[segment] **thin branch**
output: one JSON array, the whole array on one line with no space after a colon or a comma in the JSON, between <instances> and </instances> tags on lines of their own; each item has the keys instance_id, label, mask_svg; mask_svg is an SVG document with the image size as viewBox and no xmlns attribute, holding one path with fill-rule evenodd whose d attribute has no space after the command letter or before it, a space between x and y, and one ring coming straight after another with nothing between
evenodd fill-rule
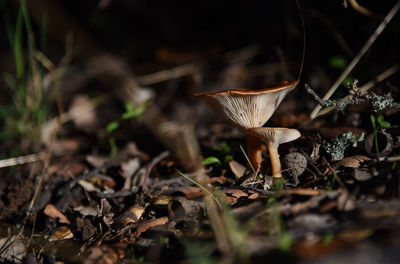
<instances>
[{"instance_id":1,"label":"thin branch","mask_svg":"<svg viewBox=\"0 0 400 264\"><path fill-rule=\"evenodd\" d=\"M378 37L383 31L398 11L400 7L400 0L393 6L393 7L382 22L380 24L375 31L370 37L359 52L353 59L351 62L328 91L322 99L327 101L333 94L348 75L358 63L363 56L369 49ZM310 118L313 119L317 116L322 107L319 105L317 105L310 114Z\"/></svg>"},{"instance_id":2,"label":"thin branch","mask_svg":"<svg viewBox=\"0 0 400 264\"><path fill-rule=\"evenodd\" d=\"M363 93L374 87L376 84L381 82L388 78L400 70L400 63L394 65L382 73L378 75L375 79L368 82L359 88L359 92ZM321 105L326 107L317 113L315 117L316 117L327 114L336 108L333 107L327 106L326 105L324 101L322 101L322 104L317 98L321 99L315 93L309 86L308 87L307 85L306 90L313 95L314 99ZM350 94L339 100L345 99L343 100L346 100L354 96ZM317 97L316 99L315 95L314 97L315 94Z\"/></svg>"},{"instance_id":3,"label":"thin branch","mask_svg":"<svg viewBox=\"0 0 400 264\"><path fill-rule=\"evenodd\" d=\"M29 163L33 163L39 161L44 160L46 156L46 154L45 152L41 152L37 154L33 154L22 156L1 160L0 161L0 168L9 167L13 166L26 164Z\"/></svg>"}]
</instances>

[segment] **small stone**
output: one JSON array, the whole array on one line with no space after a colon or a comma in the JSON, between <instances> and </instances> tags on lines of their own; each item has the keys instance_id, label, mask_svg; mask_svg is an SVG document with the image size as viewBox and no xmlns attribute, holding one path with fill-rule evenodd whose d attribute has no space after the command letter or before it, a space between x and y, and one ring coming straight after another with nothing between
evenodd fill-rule
<instances>
[{"instance_id":1,"label":"small stone","mask_svg":"<svg viewBox=\"0 0 400 264\"><path fill-rule=\"evenodd\" d=\"M283 165L286 170L287 168L287 172L293 180L294 184L298 184L299 183L298 176L299 176L304 172L306 167L307 167L307 161L303 154L302 154L298 152L291 152L286 155L283 159Z\"/></svg>"}]
</instances>

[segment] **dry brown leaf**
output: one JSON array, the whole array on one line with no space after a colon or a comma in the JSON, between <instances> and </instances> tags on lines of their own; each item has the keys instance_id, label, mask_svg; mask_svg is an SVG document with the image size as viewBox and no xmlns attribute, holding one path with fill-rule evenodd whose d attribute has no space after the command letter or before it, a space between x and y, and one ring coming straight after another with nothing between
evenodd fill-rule
<instances>
[{"instance_id":1,"label":"dry brown leaf","mask_svg":"<svg viewBox=\"0 0 400 264\"><path fill-rule=\"evenodd\" d=\"M62 240L69 239L74 237L74 235L68 227L64 226L61 227L56 229L56 231L50 236L49 241L57 241Z\"/></svg>"},{"instance_id":2,"label":"dry brown leaf","mask_svg":"<svg viewBox=\"0 0 400 264\"><path fill-rule=\"evenodd\" d=\"M350 211L354 209L355 207L355 203L354 199L348 192L344 191L343 191L337 200L337 207L339 211Z\"/></svg>"},{"instance_id":3,"label":"dry brown leaf","mask_svg":"<svg viewBox=\"0 0 400 264\"><path fill-rule=\"evenodd\" d=\"M98 168L106 164L109 160L109 158L103 156L89 155L87 156L86 157L86 161L91 165L96 168Z\"/></svg>"},{"instance_id":4,"label":"dry brown leaf","mask_svg":"<svg viewBox=\"0 0 400 264\"><path fill-rule=\"evenodd\" d=\"M125 257L125 248L127 247L127 243L123 242L118 242L120 243L115 243L112 245L103 245L98 247L94 247L89 250L90 254L89 255L84 262L84 264L116 264L121 262L119 261Z\"/></svg>"},{"instance_id":5,"label":"dry brown leaf","mask_svg":"<svg viewBox=\"0 0 400 264\"><path fill-rule=\"evenodd\" d=\"M175 197L168 195L161 195L157 197L154 201L154 202L151 203L154 205L166 205Z\"/></svg>"},{"instance_id":6,"label":"dry brown leaf","mask_svg":"<svg viewBox=\"0 0 400 264\"><path fill-rule=\"evenodd\" d=\"M89 99L86 95L79 95L75 96L72 102L69 112L72 120L78 128L87 131L95 125L96 121L95 108L95 104L91 101Z\"/></svg>"},{"instance_id":7,"label":"dry brown leaf","mask_svg":"<svg viewBox=\"0 0 400 264\"><path fill-rule=\"evenodd\" d=\"M351 243L354 243L366 238L373 234L373 230L369 229L356 229L354 230L344 230L337 234L337 237L339 240Z\"/></svg>"},{"instance_id":8,"label":"dry brown leaf","mask_svg":"<svg viewBox=\"0 0 400 264\"><path fill-rule=\"evenodd\" d=\"M55 206L51 204L47 204L44 210L44 214L52 218L58 218L60 223L63 223L70 224L70 222L65 215L58 210Z\"/></svg>"},{"instance_id":9,"label":"dry brown leaf","mask_svg":"<svg viewBox=\"0 0 400 264\"><path fill-rule=\"evenodd\" d=\"M153 227L166 224L168 221L168 217L162 217L154 220L148 221L147 221L141 224L137 229L135 233L135 235L136 237L145 232L149 229Z\"/></svg>"},{"instance_id":10,"label":"dry brown leaf","mask_svg":"<svg viewBox=\"0 0 400 264\"><path fill-rule=\"evenodd\" d=\"M125 225L137 223L138 219L139 220L143 214L145 210L145 208L139 205L137 205L130 207L128 210L121 215L116 218L118 219L115 219L115 222L119 223L125 226Z\"/></svg>"},{"instance_id":11,"label":"dry brown leaf","mask_svg":"<svg viewBox=\"0 0 400 264\"><path fill-rule=\"evenodd\" d=\"M173 217L181 218L182 217L188 217L198 215L202 207L202 203L201 201L189 200L183 197L176 197L168 204L168 208L169 214Z\"/></svg>"},{"instance_id":12,"label":"dry brown leaf","mask_svg":"<svg viewBox=\"0 0 400 264\"><path fill-rule=\"evenodd\" d=\"M231 170L238 179L239 179L244 175L246 171L246 167L244 166L238 162L234 160L232 160L229 162L229 166Z\"/></svg>"},{"instance_id":13,"label":"dry brown leaf","mask_svg":"<svg viewBox=\"0 0 400 264\"><path fill-rule=\"evenodd\" d=\"M249 195L248 198L249 199L254 200L258 198L259 196L260 198L260 194L258 193L253 193Z\"/></svg>"},{"instance_id":14,"label":"dry brown leaf","mask_svg":"<svg viewBox=\"0 0 400 264\"><path fill-rule=\"evenodd\" d=\"M359 167L361 162L364 162L369 160L371 159L363 155L356 155L354 156L346 157L341 160L337 162L332 165L332 168L335 169L341 166L351 168L357 168Z\"/></svg>"},{"instance_id":15,"label":"dry brown leaf","mask_svg":"<svg viewBox=\"0 0 400 264\"><path fill-rule=\"evenodd\" d=\"M248 197L248 194L243 191L239 189L225 189L227 190L223 190L223 192L225 195L225 196L227 203L231 204L237 202L238 199L242 197Z\"/></svg>"},{"instance_id":16,"label":"dry brown leaf","mask_svg":"<svg viewBox=\"0 0 400 264\"><path fill-rule=\"evenodd\" d=\"M368 180L372 178L372 176L371 172L367 169L360 168L356 168L355 170L354 168L353 177L358 181L364 181Z\"/></svg>"},{"instance_id":17,"label":"dry brown leaf","mask_svg":"<svg viewBox=\"0 0 400 264\"><path fill-rule=\"evenodd\" d=\"M75 176L82 173L86 168L86 166L80 162L76 161L72 161L70 162L64 163L62 162L54 164L49 167L49 174L54 174L54 173L58 176L62 177L66 177Z\"/></svg>"},{"instance_id":18,"label":"dry brown leaf","mask_svg":"<svg viewBox=\"0 0 400 264\"><path fill-rule=\"evenodd\" d=\"M78 184L86 190L86 191L91 192L100 192L102 191L98 188L92 183L87 181L81 180L77 182L79 183Z\"/></svg>"},{"instance_id":19,"label":"dry brown leaf","mask_svg":"<svg viewBox=\"0 0 400 264\"><path fill-rule=\"evenodd\" d=\"M73 209L73 210L78 212L84 216L95 216L97 215L97 211L94 208L90 207L78 206L74 208Z\"/></svg>"},{"instance_id":20,"label":"dry brown leaf","mask_svg":"<svg viewBox=\"0 0 400 264\"><path fill-rule=\"evenodd\" d=\"M130 189L132 184L132 178L134 174L135 174L140 167L140 163L138 158L129 159L129 160L125 162L122 162L121 167L121 175L125 180L124 184L123 189Z\"/></svg>"}]
</instances>

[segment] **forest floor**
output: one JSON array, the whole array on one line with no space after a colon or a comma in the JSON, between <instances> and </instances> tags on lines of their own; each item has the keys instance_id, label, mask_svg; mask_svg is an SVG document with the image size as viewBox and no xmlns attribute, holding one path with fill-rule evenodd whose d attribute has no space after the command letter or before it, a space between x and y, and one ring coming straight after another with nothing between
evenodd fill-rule
<instances>
[{"instance_id":1,"label":"forest floor","mask_svg":"<svg viewBox=\"0 0 400 264\"><path fill-rule=\"evenodd\" d=\"M206 1L188 7L182 1L177 8L161 1L102 1L97 5L57 1L38 0L35 6L24 1L2 6L7 33L0 35L1 45L0 62L5 74L1 84L0 113L0 263L260 263L265 261L283 263L400 263L400 73L400 17L397 13L400 1L380 3L365 0L366 10L349 1L328 4L313 0L303 4L301 13L293 1L256 4ZM246 152L245 134L211 109L193 94L240 89L260 90L296 80L300 82L282 101L265 126L297 129L302 136L278 147L284 182L273 178L267 141L262 141L262 163L258 169L252 167ZM338 80L332 98L321 99ZM47 9L57 11L57 15L43 19ZM319 103L323 105L321 112L315 110Z\"/></svg>"}]
</instances>

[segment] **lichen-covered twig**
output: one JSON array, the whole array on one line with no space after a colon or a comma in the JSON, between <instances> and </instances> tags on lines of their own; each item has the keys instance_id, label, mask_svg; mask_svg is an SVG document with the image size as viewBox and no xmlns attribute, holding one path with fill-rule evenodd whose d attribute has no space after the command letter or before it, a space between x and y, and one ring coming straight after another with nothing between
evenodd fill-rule
<instances>
[{"instance_id":1,"label":"lichen-covered twig","mask_svg":"<svg viewBox=\"0 0 400 264\"><path fill-rule=\"evenodd\" d=\"M351 145L355 145L358 141L359 142L364 140L364 134L358 135L350 131L347 131L334 138L330 141L323 141L323 145L322 146L326 152L330 155L333 161L337 161L343 159L345 150Z\"/></svg>"},{"instance_id":2,"label":"lichen-covered twig","mask_svg":"<svg viewBox=\"0 0 400 264\"><path fill-rule=\"evenodd\" d=\"M329 107L342 112L350 105L355 105L360 104L366 101L370 103L373 108L375 112L383 110L389 108L400 108L400 104L395 102L393 98L390 93L382 95L378 95L374 93L369 93L358 88L358 82L356 79L349 88L349 96L343 98L332 100L324 100L319 97L312 89L309 85L305 84L305 88L307 92L311 94L316 101L323 107Z\"/></svg>"},{"instance_id":3,"label":"lichen-covered twig","mask_svg":"<svg viewBox=\"0 0 400 264\"><path fill-rule=\"evenodd\" d=\"M323 100L328 100L333 94L348 75L358 63L362 57L369 49L374 42L382 32L398 11L400 8L400 0L399 0L388 13L385 18L380 24L364 45L359 52L353 59L347 67L328 91L323 98ZM310 114L310 118L313 119L316 117L321 109L321 105L317 105Z\"/></svg>"},{"instance_id":4,"label":"lichen-covered twig","mask_svg":"<svg viewBox=\"0 0 400 264\"><path fill-rule=\"evenodd\" d=\"M400 70L400 63L396 63L398 64L393 65L377 76L372 80L366 83L359 88L360 92L365 92L369 90L375 86L376 84L381 82L385 80ZM333 110L335 109L331 107L325 107L315 116L319 116L324 115L328 113ZM350 94L345 97L346 99L354 95ZM315 94L314 90L313 92L312 90L313 94Z\"/></svg>"}]
</instances>

